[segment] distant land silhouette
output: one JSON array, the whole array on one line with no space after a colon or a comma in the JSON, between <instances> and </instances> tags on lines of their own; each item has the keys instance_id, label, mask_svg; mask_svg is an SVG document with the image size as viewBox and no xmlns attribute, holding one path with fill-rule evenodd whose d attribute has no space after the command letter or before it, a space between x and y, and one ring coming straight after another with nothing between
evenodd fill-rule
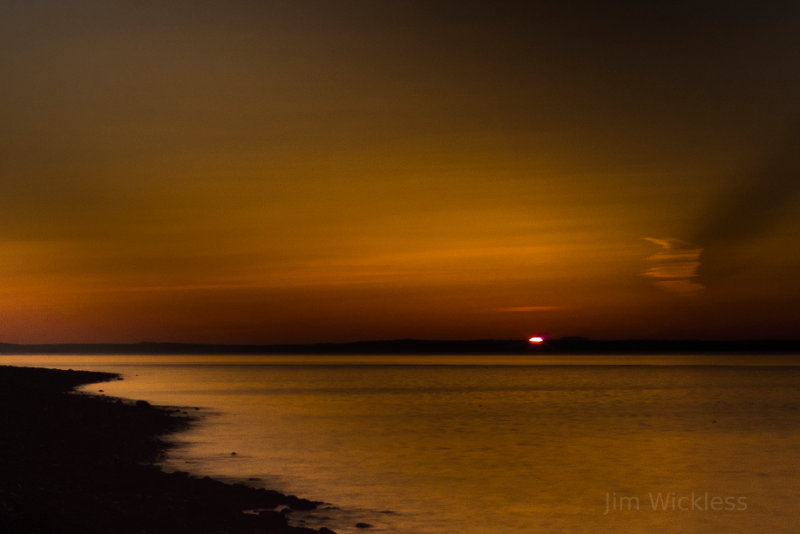
<instances>
[{"instance_id":1,"label":"distant land silhouette","mask_svg":"<svg viewBox=\"0 0 800 534\"><path fill-rule=\"evenodd\" d=\"M228 344L202 344L147 342L128 344L75 343L59 344L18 344L0 343L0 354L104 354L155 355L162 354L299 355L340 355L345 354L372 355L433 355L460 354L479 355L584 354L654 354L795 353L800 354L800 340L659 340L653 339L593 340L581 337L561 337L547 340L540 344L532 344L525 340L504 340L490 339L468 340L429 340L407 339L337 343L248 345Z\"/></svg>"}]
</instances>

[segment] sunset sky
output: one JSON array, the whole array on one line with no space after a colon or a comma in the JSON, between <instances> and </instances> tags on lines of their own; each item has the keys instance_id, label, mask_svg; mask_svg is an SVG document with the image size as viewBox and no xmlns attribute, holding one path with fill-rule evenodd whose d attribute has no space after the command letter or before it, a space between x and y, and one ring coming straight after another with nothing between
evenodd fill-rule
<instances>
[{"instance_id":1,"label":"sunset sky","mask_svg":"<svg viewBox=\"0 0 800 534\"><path fill-rule=\"evenodd\" d=\"M800 337L800 96L800 2L686 2L196 1L5 1L0 8L0 342L143 341L270 343L406 338L526 338L537 333L553 336L707 338Z\"/></svg>"}]
</instances>

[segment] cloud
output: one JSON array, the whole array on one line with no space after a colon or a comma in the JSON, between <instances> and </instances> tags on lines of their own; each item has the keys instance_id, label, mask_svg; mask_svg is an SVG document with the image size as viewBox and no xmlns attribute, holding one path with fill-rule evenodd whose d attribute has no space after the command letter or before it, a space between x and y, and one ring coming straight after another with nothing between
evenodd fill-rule
<instances>
[{"instance_id":1,"label":"cloud","mask_svg":"<svg viewBox=\"0 0 800 534\"><path fill-rule=\"evenodd\" d=\"M700 259L703 249L677 238L655 238L645 237L647 241L662 247L661 251L646 258L652 265L641 274L646 277L651 279L656 286L666 291L682 295L692 295L706 288L698 281L699 277Z\"/></svg>"},{"instance_id":2,"label":"cloud","mask_svg":"<svg viewBox=\"0 0 800 534\"><path fill-rule=\"evenodd\" d=\"M532 312L555 311L573 309L568 306L546 305L540 305L538 306L524 306L504 307L488 310L495 313L517 313Z\"/></svg>"},{"instance_id":3,"label":"cloud","mask_svg":"<svg viewBox=\"0 0 800 534\"><path fill-rule=\"evenodd\" d=\"M689 237L687 241L676 238L644 238L652 243L662 247L661 251L646 258L652 265L641 274L652 280L655 285L667 291L685 295L693 294L746 270L756 268L764 260L757 251L759 243L781 228L791 216L797 216L800 193L800 159L797 155L797 148L800 141L800 130L796 130L778 142L774 142L770 150L764 152L756 164L727 180L725 188L719 192L692 225L681 234Z\"/></svg>"},{"instance_id":4,"label":"cloud","mask_svg":"<svg viewBox=\"0 0 800 534\"><path fill-rule=\"evenodd\" d=\"M800 129L787 136L762 155L758 163L730 180L730 185L717 196L687 234L691 242L702 246L701 264L698 273L703 284L708 285L731 276L758 263L758 257L752 253L753 246L785 224L787 217L797 214L800 191L800 158L797 151L800 141Z\"/></svg>"}]
</instances>

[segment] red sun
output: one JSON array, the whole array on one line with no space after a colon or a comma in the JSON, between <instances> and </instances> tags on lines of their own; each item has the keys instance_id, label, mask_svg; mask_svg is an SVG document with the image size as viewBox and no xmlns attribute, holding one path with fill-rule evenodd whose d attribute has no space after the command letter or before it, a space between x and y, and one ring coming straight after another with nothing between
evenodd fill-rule
<instances>
[{"instance_id":1,"label":"red sun","mask_svg":"<svg viewBox=\"0 0 800 534\"><path fill-rule=\"evenodd\" d=\"M529 341L532 344L540 344L544 342L544 338L540 336L536 336L529 338L528 342Z\"/></svg>"}]
</instances>

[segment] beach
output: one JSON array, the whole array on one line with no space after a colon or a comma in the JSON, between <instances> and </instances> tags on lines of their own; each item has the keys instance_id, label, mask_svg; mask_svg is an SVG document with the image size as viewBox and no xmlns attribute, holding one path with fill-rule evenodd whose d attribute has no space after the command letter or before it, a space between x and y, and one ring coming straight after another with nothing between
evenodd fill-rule
<instances>
[{"instance_id":1,"label":"beach","mask_svg":"<svg viewBox=\"0 0 800 534\"><path fill-rule=\"evenodd\" d=\"M253 488L240 484L227 484L207 477L199 478L184 472L167 473L153 465L170 445L168 435L185 429L197 420L184 409L152 406L145 401L129 401L98 395L77 394L72 390L81 385L119 380L118 376L111 373L0 366L0 408L2 427L0 434L0 531L6 534L51 533L220 533L331 534L329 529L288 526L292 510L309 510L323 504L274 491Z\"/></svg>"}]
</instances>

